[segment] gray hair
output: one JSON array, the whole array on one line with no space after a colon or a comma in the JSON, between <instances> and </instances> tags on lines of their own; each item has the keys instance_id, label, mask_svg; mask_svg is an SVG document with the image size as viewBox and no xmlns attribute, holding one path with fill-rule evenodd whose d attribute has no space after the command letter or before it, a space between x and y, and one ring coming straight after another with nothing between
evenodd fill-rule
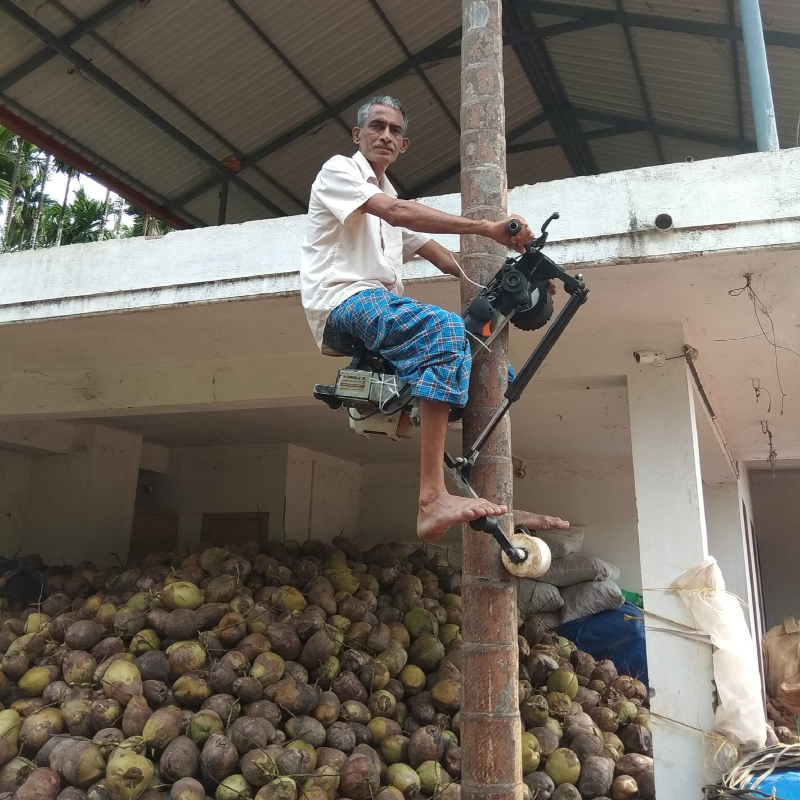
<instances>
[{"instance_id":1,"label":"gray hair","mask_svg":"<svg viewBox=\"0 0 800 800\"><path fill-rule=\"evenodd\" d=\"M396 98L389 95L372 97L358 109L357 116L357 123L358 127L363 128L366 123L370 108L375 105L384 105L396 109L401 113L403 121L403 135L407 132L409 120L406 112L401 102Z\"/></svg>"}]
</instances>

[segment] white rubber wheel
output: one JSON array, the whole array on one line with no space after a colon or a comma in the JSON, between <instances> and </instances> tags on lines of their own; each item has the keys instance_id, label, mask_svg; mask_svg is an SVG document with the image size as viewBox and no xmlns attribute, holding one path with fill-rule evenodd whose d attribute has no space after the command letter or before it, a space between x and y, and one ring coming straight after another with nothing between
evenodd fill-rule
<instances>
[{"instance_id":1,"label":"white rubber wheel","mask_svg":"<svg viewBox=\"0 0 800 800\"><path fill-rule=\"evenodd\" d=\"M508 572L515 576L535 579L540 577L547 572L551 564L551 552L548 546L543 540L524 533L514 533L509 536L510 542L517 548L524 551L527 555L521 563L513 563L506 554L502 552L502 561Z\"/></svg>"}]
</instances>

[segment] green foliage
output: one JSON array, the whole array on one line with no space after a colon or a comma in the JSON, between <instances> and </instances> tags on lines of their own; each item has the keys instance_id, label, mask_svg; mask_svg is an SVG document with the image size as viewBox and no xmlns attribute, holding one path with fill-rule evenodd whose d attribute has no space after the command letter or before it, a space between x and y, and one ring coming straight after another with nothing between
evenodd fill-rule
<instances>
[{"instance_id":1,"label":"green foliage","mask_svg":"<svg viewBox=\"0 0 800 800\"><path fill-rule=\"evenodd\" d=\"M63 226L60 243L64 245L97 241L122 236L161 235L171 230L166 224L143 213L120 198L112 199L106 214L106 224L103 230L104 201L89 198L80 186L71 201L63 208L63 198L54 199L47 194L47 178L55 173L70 174L74 182L81 177L71 168L19 137L7 128L0 126L0 210L4 213L0 234L0 252L55 245L58 238L58 227L63 213ZM132 216L131 224L114 226L118 213ZM3 240L12 189L12 183L14 196L10 225ZM18 168L17 157L21 151ZM36 242L32 242L35 230Z\"/></svg>"}]
</instances>

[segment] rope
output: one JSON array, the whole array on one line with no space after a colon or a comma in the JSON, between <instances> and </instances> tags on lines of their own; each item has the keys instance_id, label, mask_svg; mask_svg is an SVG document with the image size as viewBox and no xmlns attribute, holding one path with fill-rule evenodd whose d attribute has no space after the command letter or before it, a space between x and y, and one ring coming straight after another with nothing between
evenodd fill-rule
<instances>
[{"instance_id":1,"label":"rope","mask_svg":"<svg viewBox=\"0 0 800 800\"><path fill-rule=\"evenodd\" d=\"M729 772L725 774L718 785L704 787L705 800L729 800L729 798L745 798L755 800L759 798L773 798L773 800L784 800L775 794L761 791L758 787L771 776L776 769L785 770L800 770L800 744L787 745L779 744L748 754L739 760ZM753 781L757 774L759 778Z\"/></svg>"}]
</instances>

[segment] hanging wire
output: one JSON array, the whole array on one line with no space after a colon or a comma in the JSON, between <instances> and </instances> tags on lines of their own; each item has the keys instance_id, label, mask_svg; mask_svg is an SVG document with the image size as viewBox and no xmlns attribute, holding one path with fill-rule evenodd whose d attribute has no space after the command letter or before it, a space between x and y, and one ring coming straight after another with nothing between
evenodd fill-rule
<instances>
[{"instance_id":1,"label":"hanging wire","mask_svg":"<svg viewBox=\"0 0 800 800\"><path fill-rule=\"evenodd\" d=\"M781 744L762 749L744 756L723 776L718 785L704 787L705 800L730 800L734 798L745 798L749 800L757 800L761 798L772 798L772 800L785 800L772 792L768 793L758 788L777 770L800 770L800 744L790 745Z\"/></svg>"}]
</instances>

